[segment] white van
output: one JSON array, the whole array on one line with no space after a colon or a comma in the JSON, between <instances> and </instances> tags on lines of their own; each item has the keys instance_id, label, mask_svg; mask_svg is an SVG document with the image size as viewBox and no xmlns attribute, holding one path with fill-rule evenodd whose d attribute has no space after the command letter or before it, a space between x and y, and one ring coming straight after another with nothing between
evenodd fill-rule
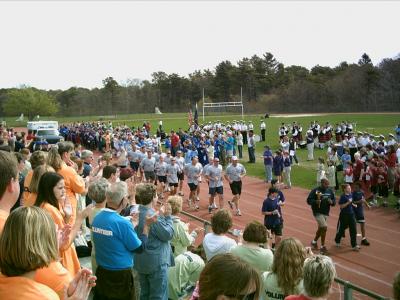
<instances>
[{"instance_id":1,"label":"white van","mask_svg":"<svg viewBox=\"0 0 400 300\"><path fill-rule=\"evenodd\" d=\"M31 121L27 123L27 126L28 130L32 130L36 135L37 130L42 129L53 129L58 130L59 128L59 126L58 121Z\"/></svg>"}]
</instances>

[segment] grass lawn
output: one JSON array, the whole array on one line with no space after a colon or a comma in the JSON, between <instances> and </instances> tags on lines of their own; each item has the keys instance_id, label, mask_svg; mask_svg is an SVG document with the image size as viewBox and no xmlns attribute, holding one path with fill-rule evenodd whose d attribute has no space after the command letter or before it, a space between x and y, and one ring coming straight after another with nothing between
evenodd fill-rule
<instances>
[{"instance_id":1,"label":"grass lawn","mask_svg":"<svg viewBox=\"0 0 400 300\"><path fill-rule=\"evenodd\" d=\"M394 128L400 123L400 113L394 114L354 114L331 114L312 116L298 115L272 116L266 120L267 127L266 142L274 151L279 148L278 128L282 122L289 124L295 121L302 124L303 128L303 136L310 122L316 120L321 124L323 124L328 121L333 125L342 121L349 121L353 122L355 131L367 131L376 135L381 134L387 135L394 132ZM157 128L159 120L163 120L163 125L166 131L175 130L181 127L185 129L188 127L188 113L167 113L160 115L150 114L118 115L117 118L110 119L114 124L126 124L129 126L141 126L145 120L151 122L153 128ZM306 161L307 149L298 149L296 153L301 165L292 167L292 185L310 189L316 185L316 173L317 161L310 162ZM248 156L246 147L244 147L244 157L242 162L247 169L249 175L264 179L264 166L261 158L263 150L264 143L257 143L256 152L257 164L247 164ZM84 117L67 117L63 118L45 117L41 120L57 120L61 123L67 123L77 121L85 121L110 120L106 117L92 116L86 116ZM219 115L215 114L210 116L206 116L205 122L217 120L224 122L242 119L240 115ZM262 115L258 115L245 115L244 120L253 122L256 134L260 134L259 126ZM26 122L16 122L16 117L12 118L5 118L8 126L26 126ZM319 156L326 157L326 150L315 149L314 156L317 159ZM393 204L395 201L394 197L389 201ZM202 117L199 115L199 122L202 123Z\"/></svg>"}]
</instances>

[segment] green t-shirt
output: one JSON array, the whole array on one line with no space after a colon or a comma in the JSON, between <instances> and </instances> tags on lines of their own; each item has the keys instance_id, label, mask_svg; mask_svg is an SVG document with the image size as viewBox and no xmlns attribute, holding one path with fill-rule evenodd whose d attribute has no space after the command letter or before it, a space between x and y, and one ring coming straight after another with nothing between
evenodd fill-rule
<instances>
[{"instance_id":1,"label":"green t-shirt","mask_svg":"<svg viewBox=\"0 0 400 300\"><path fill-rule=\"evenodd\" d=\"M263 288L261 294L261 299L264 300L271 300L280 299L284 300L287 295L284 294L282 290L278 285L277 278L276 274L275 274L271 272L264 272L261 276L262 280L262 284ZM293 294L301 294L303 291L303 280L301 280L298 285L293 292Z\"/></svg>"},{"instance_id":2,"label":"green t-shirt","mask_svg":"<svg viewBox=\"0 0 400 300\"><path fill-rule=\"evenodd\" d=\"M231 249L231 253L238 256L244 260L259 271L259 273L270 271L272 266L273 258L273 254L270 249L266 249L259 247L250 247L246 245L240 245Z\"/></svg>"}]
</instances>

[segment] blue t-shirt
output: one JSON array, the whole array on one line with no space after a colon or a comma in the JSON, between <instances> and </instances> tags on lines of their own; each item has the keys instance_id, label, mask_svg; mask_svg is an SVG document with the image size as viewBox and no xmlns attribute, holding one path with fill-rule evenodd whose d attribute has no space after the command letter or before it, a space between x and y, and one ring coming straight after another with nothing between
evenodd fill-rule
<instances>
[{"instance_id":1,"label":"blue t-shirt","mask_svg":"<svg viewBox=\"0 0 400 300\"><path fill-rule=\"evenodd\" d=\"M274 199L268 198L264 200L262 208L262 212L271 212L275 210L279 210L279 206L278 204L279 200L279 196ZM264 225L270 227L275 226L281 224L281 217L276 214L272 215L265 215L264 218Z\"/></svg>"},{"instance_id":2,"label":"blue t-shirt","mask_svg":"<svg viewBox=\"0 0 400 300\"><path fill-rule=\"evenodd\" d=\"M268 165L272 166L273 160L272 152L270 150L266 150L263 155L264 157L264 165Z\"/></svg>"},{"instance_id":3,"label":"blue t-shirt","mask_svg":"<svg viewBox=\"0 0 400 300\"><path fill-rule=\"evenodd\" d=\"M227 138L225 145L225 149L228 151L229 151L233 150L234 146L234 138L231 136Z\"/></svg>"},{"instance_id":4,"label":"blue t-shirt","mask_svg":"<svg viewBox=\"0 0 400 300\"><path fill-rule=\"evenodd\" d=\"M352 194L353 202L356 202L361 200L364 196L364 195L363 191L354 191ZM353 210L355 213L362 214L363 212L363 203L361 202L357 203L353 203L357 206L354 207L353 205Z\"/></svg>"},{"instance_id":5,"label":"blue t-shirt","mask_svg":"<svg viewBox=\"0 0 400 300\"><path fill-rule=\"evenodd\" d=\"M342 207L340 213L343 214L354 214L353 207L353 205L351 204L347 206L343 208ZM341 196L339 200L339 205L340 205L347 203L351 198L352 200L352 194L346 195L347 194Z\"/></svg>"},{"instance_id":6,"label":"blue t-shirt","mask_svg":"<svg viewBox=\"0 0 400 300\"><path fill-rule=\"evenodd\" d=\"M119 270L131 268L134 264L133 257L133 251L141 246L142 242L138 237L131 222L114 211L108 209L104 209L94 218L92 226L93 240L96 250L96 260L98 265L108 270Z\"/></svg>"}]
</instances>

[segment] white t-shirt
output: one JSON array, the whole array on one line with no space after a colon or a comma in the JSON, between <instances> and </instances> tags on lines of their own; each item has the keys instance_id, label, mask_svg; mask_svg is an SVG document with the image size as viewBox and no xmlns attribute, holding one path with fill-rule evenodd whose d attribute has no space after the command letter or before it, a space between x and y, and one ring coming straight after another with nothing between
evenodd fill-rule
<instances>
[{"instance_id":1,"label":"white t-shirt","mask_svg":"<svg viewBox=\"0 0 400 300\"><path fill-rule=\"evenodd\" d=\"M203 241L203 245L206 256L208 261L213 257L218 254L221 254L230 252L233 247L237 246L237 244L235 240L224 235L217 235L213 233L207 233Z\"/></svg>"}]
</instances>

